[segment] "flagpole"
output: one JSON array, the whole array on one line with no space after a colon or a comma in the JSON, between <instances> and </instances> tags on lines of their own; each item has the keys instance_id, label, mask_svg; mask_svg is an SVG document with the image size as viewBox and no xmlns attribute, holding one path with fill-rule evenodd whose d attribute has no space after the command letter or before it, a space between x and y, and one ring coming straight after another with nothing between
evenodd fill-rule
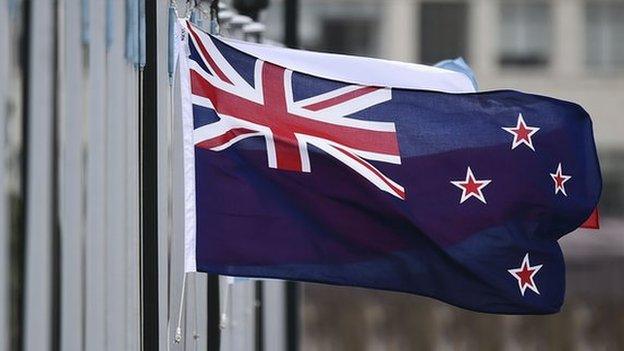
<instances>
[{"instance_id":1,"label":"flagpole","mask_svg":"<svg viewBox=\"0 0 624 351\"><path fill-rule=\"evenodd\" d=\"M299 340L300 330L299 332L300 306L300 284L292 281L285 282L286 298L285 304L286 336L286 349L290 351L299 351ZM284 44L290 48L298 48L300 44L299 39L299 0L285 0L284 19Z\"/></svg>"},{"instance_id":2,"label":"flagpole","mask_svg":"<svg viewBox=\"0 0 624 351\"><path fill-rule=\"evenodd\" d=\"M141 148L141 181L142 185L141 202L142 227L141 234L141 265L142 279L141 283L142 309L142 350L159 350L159 326L158 245L158 188L157 148L158 84L157 55L157 35L158 31L157 12L159 7L156 0L143 0L144 22L143 30L141 34L145 36L140 50L141 82L141 110L140 114Z\"/></svg>"},{"instance_id":3,"label":"flagpole","mask_svg":"<svg viewBox=\"0 0 624 351\"><path fill-rule=\"evenodd\" d=\"M220 310L219 275L214 274L207 274L207 351L218 351L220 348L220 337L221 335L220 322L221 317Z\"/></svg>"},{"instance_id":4,"label":"flagpole","mask_svg":"<svg viewBox=\"0 0 624 351\"><path fill-rule=\"evenodd\" d=\"M299 283L292 281L288 281L286 284L286 336L286 349L290 351L299 351L299 338L300 332L299 328L300 312L299 308L300 300L300 287Z\"/></svg>"},{"instance_id":5,"label":"flagpole","mask_svg":"<svg viewBox=\"0 0 624 351\"><path fill-rule=\"evenodd\" d=\"M284 43L287 47L292 48L299 48L299 30L298 26L299 8L299 0L286 0L284 4Z\"/></svg>"}]
</instances>

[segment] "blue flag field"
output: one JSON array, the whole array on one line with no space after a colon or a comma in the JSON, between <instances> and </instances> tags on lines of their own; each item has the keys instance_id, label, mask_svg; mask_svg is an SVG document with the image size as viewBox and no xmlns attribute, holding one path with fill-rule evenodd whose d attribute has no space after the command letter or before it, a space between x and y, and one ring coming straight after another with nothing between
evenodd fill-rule
<instances>
[{"instance_id":1,"label":"blue flag field","mask_svg":"<svg viewBox=\"0 0 624 351\"><path fill-rule=\"evenodd\" d=\"M445 92L440 89L410 89L392 84L362 85L371 70L361 70L362 80L346 81L261 59L183 22L184 40L179 44L185 151L186 227L186 269L232 276L275 278L391 290L427 296L467 309L491 313L541 314L558 312L563 302L565 289L565 264L557 239L579 227L596 208L601 190L601 178L590 118L580 105L556 99L509 90L478 92Z\"/></svg>"}]
</instances>

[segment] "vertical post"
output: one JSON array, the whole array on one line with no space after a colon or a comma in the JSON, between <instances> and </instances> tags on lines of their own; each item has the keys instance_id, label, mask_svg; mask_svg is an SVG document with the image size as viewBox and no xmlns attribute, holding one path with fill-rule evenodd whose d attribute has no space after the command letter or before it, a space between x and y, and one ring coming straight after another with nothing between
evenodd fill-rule
<instances>
[{"instance_id":1,"label":"vertical post","mask_svg":"<svg viewBox=\"0 0 624 351\"><path fill-rule=\"evenodd\" d=\"M287 350L286 345L286 306L285 299L286 295L285 282L273 280L268 280L263 282L263 332L264 350L271 351L283 351Z\"/></svg>"},{"instance_id":2,"label":"vertical post","mask_svg":"<svg viewBox=\"0 0 624 351\"><path fill-rule=\"evenodd\" d=\"M25 237L26 243L24 301L24 350L53 350L58 349L56 334L53 326L57 319L53 305L57 294L53 293L55 276L54 239L55 222L53 208L57 207L54 201L54 154L55 84L55 7L52 1L40 1L37 6L29 7L27 34L28 56L24 57L26 67L25 79L27 90L24 101L26 106L25 123L26 166L27 170L25 188Z\"/></svg>"},{"instance_id":3,"label":"vertical post","mask_svg":"<svg viewBox=\"0 0 624 351\"><path fill-rule=\"evenodd\" d=\"M7 218L7 202L8 198L5 179L6 173L5 169L7 149L5 141L5 128L8 118L7 111L4 107L7 100L9 79L8 75L9 69L9 26L8 3L3 3L4 8L0 9L0 350L9 349L9 337L10 333L9 328L9 291L10 287L9 272L10 264L8 258L9 252L9 238L10 236Z\"/></svg>"},{"instance_id":4,"label":"vertical post","mask_svg":"<svg viewBox=\"0 0 624 351\"><path fill-rule=\"evenodd\" d=\"M286 283L286 325L287 329L286 338L286 349L290 351L299 351L299 322L300 318L299 313L300 293L299 284L295 282L290 281Z\"/></svg>"},{"instance_id":5,"label":"vertical post","mask_svg":"<svg viewBox=\"0 0 624 351\"><path fill-rule=\"evenodd\" d=\"M264 300L263 281L257 280L254 287L255 289L255 304L254 308L255 312L255 351L264 351L264 333L265 335L264 326L264 316L263 312L264 308Z\"/></svg>"},{"instance_id":6,"label":"vertical post","mask_svg":"<svg viewBox=\"0 0 624 351\"><path fill-rule=\"evenodd\" d=\"M554 45L553 52L553 62L552 66L556 75L566 77L577 76L582 73L584 56L580 53L586 53L585 43L585 39L584 12L585 1L577 0L558 0L553 2L552 6L553 22L554 23L553 30L551 34ZM581 38L577 40L557 40L564 37L573 38Z\"/></svg>"},{"instance_id":7,"label":"vertical post","mask_svg":"<svg viewBox=\"0 0 624 351\"><path fill-rule=\"evenodd\" d=\"M207 351L219 351L221 347L221 337L220 320L221 316L220 305L220 282L219 275L213 274L207 274L207 326ZM210 24L211 34L219 34L214 32L214 24L218 24L219 0L212 0L210 8Z\"/></svg>"},{"instance_id":8,"label":"vertical post","mask_svg":"<svg viewBox=\"0 0 624 351\"><path fill-rule=\"evenodd\" d=\"M254 346L254 285L252 279L226 277L225 295L229 289L230 296L222 301L222 308L227 311L227 327L223 330L222 339L222 347L224 351L253 350Z\"/></svg>"},{"instance_id":9,"label":"vertical post","mask_svg":"<svg viewBox=\"0 0 624 351\"><path fill-rule=\"evenodd\" d=\"M285 0L284 9L284 43L287 47L292 48L299 48L299 28L298 24L299 10L299 0Z\"/></svg>"},{"instance_id":10,"label":"vertical post","mask_svg":"<svg viewBox=\"0 0 624 351\"><path fill-rule=\"evenodd\" d=\"M420 4L411 0L389 0L384 3L382 15L388 20L382 20L379 25L381 34L379 37L379 41L375 43L380 47L380 54L389 59L413 62L418 57L416 41L413 39L419 37L418 28L418 16L417 9ZM397 35L397 33L405 33L405 35ZM392 41L387 39L392 37Z\"/></svg>"},{"instance_id":11,"label":"vertical post","mask_svg":"<svg viewBox=\"0 0 624 351\"><path fill-rule=\"evenodd\" d=\"M299 347L299 290L297 282L286 282L286 317L285 315L287 332L286 333L286 350L297 351ZM299 48L299 0L285 0L284 19L284 43L287 47L294 48Z\"/></svg>"},{"instance_id":12,"label":"vertical post","mask_svg":"<svg viewBox=\"0 0 624 351\"><path fill-rule=\"evenodd\" d=\"M471 5L468 12L469 16L468 21L469 31L468 54L471 59L470 63L477 76L490 76L496 72L498 59L497 44L499 40L500 30L500 14L498 1L492 0L476 0ZM487 21L481 20L487 17Z\"/></svg>"},{"instance_id":13,"label":"vertical post","mask_svg":"<svg viewBox=\"0 0 624 351\"><path fill-rule=\"evenodd\" d=\"M158 222L157 218L158 210L157 201L158 197L157 190L157 115L158 111L157 42L157 13L158 5L156 0L145 0L145 65L142 76L141 133L141 167L142 197L141 201L142 217L141 243L142 249L141 261L142 274L142 350L150 351L159 349L159 311L158 256Z\"/></svg>"},{"instance_id":14,"label":"vertical post","mask_svg":"<svg viewBox=\"0 0 624 351\"><path fill-rule=\"evenodd\" d=\"M207 290L207 333L208 351L219 351L220 347L220 311L219 280L219 275L210 274L208 275Z\"/></svg>"},{"instance_id":15,"label":"vertical post","mask_svg":"<svg viewBox=\"0 0 624 351\"><path fill-rule=\"evenodd\" d=\"M26 324L26 300L25 296L26 284L26 264L27 242L26 224L27 220L26 212L27 206L28 188L27 184L28 176L29 127L28 118L30 110L29 102L30 88L28 74L30 67L29 61L31 49L27 32L30 25L30 13L31 3L27 1L23 5L21 16L23 27L20 32L19 47L20 52L19 60L22 71L22 82L21 103L22 107L21 122L22 131L21 136L20 174L20 195L16 218L16 226L17 235L13 235L14 242L11 246L13 252L11 260L15 267L15 282L16 288L12 291L11 298L17 306L14 310L12 317L13 321L17 324L14 335L11 339L11 346L17 350L23 350L25 344L24 340Z\"/></svg>"},{"instance_id":16,"label":"vertical post","mask_svg":"<svg viewBox=\"0 0 624 351\"><path fill-rule=\"evenodd\" d=\"M51 254L51 316L51 349L56 351L61 349L60 331L61 319L61 303L60 284L62 276L61 269L61 252L59 198L59 168L58 164L59 156L59 117L60 113L59 94L60 85L59 62L59 37L61 34L59 30L59 14L60 6L58 1L54 1L52 16L53 35L52 46L52 65L53 69L52 76L52 109L51 166L51 196L50 200L51 222L51 242L50 246Z\"/></svg>"}]
</instances>

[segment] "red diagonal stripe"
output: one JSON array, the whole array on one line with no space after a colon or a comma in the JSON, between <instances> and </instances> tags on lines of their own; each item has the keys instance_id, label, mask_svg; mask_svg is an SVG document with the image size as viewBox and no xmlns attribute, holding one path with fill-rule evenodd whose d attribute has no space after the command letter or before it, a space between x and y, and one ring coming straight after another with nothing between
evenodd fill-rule
<instances>
[{"instance_id":1,"label":"red diagonal stripe","mask_svg":"<svg viewBox=\"0 0 624 351\"><path fill-rule=\"evenodd\" d=\"M260 124L264 124L258 122L261 118L249 118L252 116L258 116L262 114L264 107L259 104L232 94L214 87L213 85L193 69L190 70L191 80L191 88L192 94L209 99L212 103L217 112Z\"/></svg>"},{"instance_id":2,"label":"red diagonal stripe","mask_svg":"<svg viewBox=\"0 0 624 351\"><path fill-rule=\"evenodd\" d=\"M335 97L306 106L302 107L311 111L318 111L330 107L334 106L347 101L380 89L376 87L362 87Z\"/></svg>"},{"instance_id":3,"label":"red diagonal stripe","mask_svg":"<svg viewBox=\"0 0 624 351\"><path fill-rule=\"evenodd\" d=\"M187 20L189 31L193 37L203 55L206 59L208 64L220 79L228 83L232 84L228 77L224 74L210 55L196 32L195 32L191 25Z\"/></svg>"},{"instance_id":4,"label":"red diagonal stripe","mask_svg":"<svg viewBox=\"0 0 624 351\"><path fill-rule=\"evenodd\" d=\"M366 162L362 160L356 155L342 148L332 145L332 146L345 154L365 167L374 173L398 195L401 199L405 200L405 192L387 180L387 179L382 173L372 166Z\"/></svg>"},{"instance_id":5,"label":"red diagonal stripe","mask_svg":"<svg viewBox=\"0 0 624 351\"><path fill-rule=\"evenodd\" d=\"M213 138L200 142L196 146L207 149L211 149L225 144L235 138L241 135L248 134L256 133L256 131L244 128L234 128L223 134Z\"/></svg>"}]
</instances>

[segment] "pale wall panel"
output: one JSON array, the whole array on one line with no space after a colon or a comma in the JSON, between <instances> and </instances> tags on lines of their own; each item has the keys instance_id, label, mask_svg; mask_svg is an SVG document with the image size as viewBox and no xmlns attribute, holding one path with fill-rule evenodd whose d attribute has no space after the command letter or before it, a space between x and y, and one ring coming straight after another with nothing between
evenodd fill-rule
<instances>
[{"instance_id":1,"label":"pale wall panel","mask_svg":"<svg viewBox=\"0 0 624 351\"><path fill-rule=\"evenodd\" d=\"M220 283L221 287L220 291L221 295L221 309L226 309L227 317L227 324L226 328L222 330L221 343L221 347L223 351L250 351L254 350L255 313L255 298L254 281L250 279L234 278L236 279L222 277ZM225 299L228 289L228 280L234 283L230 284L228 302L225 304Z\"/></svg>"},{"instance_id":2,"label":"pale wall panel","mask_svg":"<svg viewBox=\"0 0 624 351\"><path fill-rule=\"evenodd\" d=\"M59 4L59 84L58 95L60 108L59 113L59 189L61 257L61 281L60 285L61 313L60 339L62 350L73 351L82 350L84 334L83 311L83 288L84 274L83 249L85 224L83 214L84 204L83 200L84 182L83 176L84 138L84 97L83 52L80 36L80 2L65 0Z\"/></svg>"},{"instance_id":3,"label":"pale wall panel","mask_svg":"<svg viewBox=\"0 0 624 351\"><path fill-rule=\"evenodd\" d=\"M52 206L52 157L53 87L53 66L54 12L53 1L37 1L37 6L31 7L29 28L29 44L28 73L30 80L27 105L28 105L27 140L26 215L26 257L24 297L24 350L29 351L43 351L50 350L52 325L51 300L51 273L52 261L51 250L52 220L51 216Z\"/></svg>"},{"instance_id":4,"label":"pale wall panel","mask_svg":"<svg viewBox=\"0 0 624 351\"><path fill-rule=\"evenodd\" d=\"M187 316L187 333L194 336L193 340L187 339L187 346L185 350L190 351L203 350L207 350L208 345L207 324L207 275L203 273L193 273L195 283L190 291L192 295L189 295L189 310L191 311Z\"/></svg>"},{"instance_id":5,"label":"pale wall panel","mask_svg":"<svg viewBox=\"0 0 624 351\"><path fill-rule=\"evenodd\" d=\"M125 147L126 155L125 162L126 190L125 194L126 208L125 228L126 252L126 272L125 276L126 286L126 315L127 321L125 337L126 343L126 350L139 350L141 337L140 292L140 226L139 218L140 214L139 203L139 112L138 93L139 79L138 72L132 64L126 62L125 69L125 77L126 95L124 103L125 113L125 127L123 131L125 135Z\"/></svg>"},{"instance_id":6,"label":"pale wall panel","mask_svg":"<svg viewBox=\"0 0 624 351\"><path fill-rule=\"evenodd\" d=\"M286 314L285 303L285 281L268 280L263 283L263 295L264 299L263 304L264 347L264 350L281 351L286 351L286 330L287 328L285 318Z\"/></svg>"},{"instance_id":7,"label":"pale wall panel","mask_svg":"<svg viewBox=\"0 0 624 351\"><path fill-rule=\"evenodd\" d=\"M100 0L92 0L88 2L89 26L87 96L87 116L86 215L86 222L87 228L85 242L86 255L85 320L86 326L85 347L91 351L103 351L105 347L106 323L105 319L106 307L106 258L105 253L107 241L106 214L106 149L106 128L107 124L106 105L106 61L105 38L105 2Z\"/></svg>"},{"instance_id":8,"label":"pale wall panel","mask_svg":"<svg viewBox=\"0 0 624 351\"><path fill-rule=\"evenodd\" d=\"M106 245L105 249L106 261L106 349L111 351L124 350L126 346L126 330L128 323L125 311L126 307L126 265L128 261L126 246L126 206L125 195L128 190L135 191L139 189L128 189L125 172L126 158L126 118L137 118L136 114L127 116L124 103L127 96L125 79L126 69L126 63L124 55L125 43L125 5L123 1L106 0L107 22L111 27L107 29L106 75L106 110L107 114L106 123L106 205Z\"/></svg>"}]
</instances>

